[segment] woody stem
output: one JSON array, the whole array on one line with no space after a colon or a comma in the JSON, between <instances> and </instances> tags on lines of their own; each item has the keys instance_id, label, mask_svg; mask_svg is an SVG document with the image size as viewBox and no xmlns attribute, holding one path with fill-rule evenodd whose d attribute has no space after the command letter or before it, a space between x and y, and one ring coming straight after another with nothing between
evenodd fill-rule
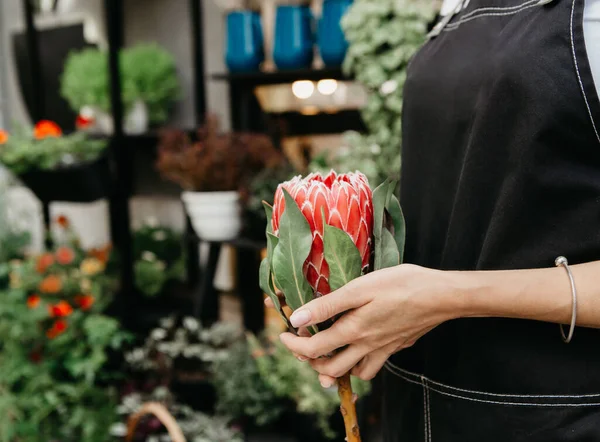
<instances>
[{"instance_id":1,"label":"woody stem","mask_svg":"<svg viewBox=\"0 0 600 442\"><path fill-rule=\"evenodd\" d=\"M337 380L338 384L338 393L341 401L340 410L344 420L346 435L346 442L361 442L355 403L355 398L352 390L350 374L349 372Z\"/></svg>"}]
</instances>

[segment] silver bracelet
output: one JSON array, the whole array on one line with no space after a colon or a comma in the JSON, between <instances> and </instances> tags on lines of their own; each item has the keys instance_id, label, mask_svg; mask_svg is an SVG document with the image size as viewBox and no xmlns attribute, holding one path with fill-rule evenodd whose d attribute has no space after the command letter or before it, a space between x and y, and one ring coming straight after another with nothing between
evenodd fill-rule
<instances>
[{"instance_id":1,"label":"silver bracelet","mask_svg":"<svg viewBox=\"0 0 600 442\"><path fill-rule=\"evenodd\" d=\"M569 332L568 335L565 335L564 329L562 324L559 324L562 337L565 343L570 343L573 336L576 323L577 315L577 291L573 275L569 266L568 261L564 256L560 256L556 258L555 263L556 267L564 267L568 275L570 282L572 294L572 312Z\"/></svg>"}]
</instances>

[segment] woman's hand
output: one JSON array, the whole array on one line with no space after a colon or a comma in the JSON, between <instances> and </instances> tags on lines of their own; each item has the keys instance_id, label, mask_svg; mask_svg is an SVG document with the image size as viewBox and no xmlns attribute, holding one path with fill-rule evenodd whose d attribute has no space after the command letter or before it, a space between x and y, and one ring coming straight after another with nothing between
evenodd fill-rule
<instances>
[{"instance_id":1,"label":"woman's hand","mask_svg":"<svg viewBox=\"0 0 600 442\"><path fill-rule=\"evenodd\" d=\"M288 333L281 334L281 340L300 360L309 360L313 368L320 373L321 384L331 386L337 378L352 370L352 374L366 380L373 378L392 354L411 346L422 336L443 322L459 316L461 298L460 279L457 273L438 271L410 265L402 265L397 267L374 272L353 281L337 291L312 301L293 313L290 319L294 327L301 328L320 323L344 313L330 328L310 337L303 333L298 336ZM346 346L331 357L320 358Z\"/></svg>"}]
</instances>

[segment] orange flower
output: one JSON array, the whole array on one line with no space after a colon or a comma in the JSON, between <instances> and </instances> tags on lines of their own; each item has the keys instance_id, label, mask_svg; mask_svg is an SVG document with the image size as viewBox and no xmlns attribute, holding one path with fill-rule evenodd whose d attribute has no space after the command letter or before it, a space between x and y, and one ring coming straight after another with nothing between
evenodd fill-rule
<instances>
[{"instance_id":1,"label":"orange flower","mask_svg":"<svg viewBox=\"0 0 600 442\"><path fill-rule=\"evenodd\" d=\"M45 273L49 267L53 264L54 264L54 256L50 253L44 253L37 258L36 267L36 271L41 274Z\"/></svg>"},{"instance_id":2,"label":"orange flower","mask_svg":"<svg viewBox=\"0 0 600 442\"><path fill-rule=\"evenodd\" d=\"M97 259L99 261L104 264L106 264L109 258L111 250L112 250L112 244L108 243L105 247L99 248L93 248L88 251L88 255L92 257Z\"/></svg>"},{"instance_id":3,"label":"orange flower","mask_svg":"<svg viewBox=\"0 0 600 442\"><path fill-rule=\"evenodd\" d=\"M71 248L64 246L62 246L57 249L55 254L57 262L62 265L67 265L72 263L75 257L75 254Z\"/></svg>"},{"instance_id":4,"label":"orange flower","mask_svg":"<svg viewBox=\"0 0 600 442\"><path fill-rule=\"evenodd\" d=\"M74 297L77 304L81 309L81 310L85 311L91 308L95 301L95 297L92 295L78 295Z\"/></svg>"},{"instance_id":5,"label":"orange flower","mask_svg":"<svg viewBox=\"0 0 600 442\"><path fill-rule=\"evenodd\" d=\"M70 225L69 219L64 215L59 215L56 219L57 224L61 227L65 229L69 227Z\"/></svg>"},{"instance_id":6,"label":"orange flower","mask_svg":"<svg viewBox=\"0 0 600 442\"><path fill-rule=\"evenodd\" d=\"M5 144L8 140L9 139L9 135L7 131L3 130L0 129L0 145L1 145Z\"/></svg>"},{"instance_id":7,"label":"orange flower","mask_svg":"<svg viewBox=\"0 0 600 442\"><path fill-rule=\"evenodd\" d=\"M49 313L51 317L65 317L71 315L73 311L73 309L70 304L65 301L60 301L59 303L52 305L48 306Z\"/></svg>"},{"instance_id":8,"label":"orange flower","mask_svg":"<svg viewBox=\"0 0 600 442\"><path fill-rule=\"evenodd\" d=\"M29 309L33 309L37 308L41 300L40 296L38 295L32 295L28 297L27 301L27 305Z\"/></svg>"},{"instance_id":9,"label":"orange flower","mask_svg":"<svg viewBox=\"0 0 600 442\"><path fill-rule=\"evenodd\" d=\"M60 127L55 123L51 121L47 120L41 120L35 125L33 133L35 139L43 139L49 137L59 137L62 135L62 131Z\"/></svg>"},{"instance_id":10,"label":"orange flower","mask_svg":"<svg viewBox=\"0 0 600 442\"><path fill-rule=\"evenodd\" d=\"M41 281L39 285L39 289L42 293L55 294L61 291L62 287L62 281L58 276L54 275L49 275Z\"/></svg>"},{"instance_id":11,"label":"orange flower","mask_svg":"<svg viewBox=\"0 0 600 442\"><path fill-rule=\"evenodd\" d=\"M47 330L46 335L49 339L53 339L60 335L61 334L67 329L67 322L64 320L60 319L55 321L51 328Z\"/></svg>"}]
</instances>

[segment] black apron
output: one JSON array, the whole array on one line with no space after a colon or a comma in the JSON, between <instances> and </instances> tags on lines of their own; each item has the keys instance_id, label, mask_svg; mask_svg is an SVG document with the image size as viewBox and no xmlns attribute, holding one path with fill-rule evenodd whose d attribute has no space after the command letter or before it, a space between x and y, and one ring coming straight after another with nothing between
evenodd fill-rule
<instances>
[{"instance_id":1,"label":"black apron","mask_svg":"<svg viewBox=\"0 0 600 442\"><path fill-rule=\"evenodd\" d=\"M432 38L412 60L405 87L401 197L407 223L406 262L439 269L482 270L552 267L556 256L565 255L572 264L600 259L600 105L587 57L582 28L584 0L470 0L437 37ZM421 339L416 345L393 356L383 369L385 442L517 442L600 441L600 330L577 328L572 344L563 344L557 324L498 318L450 320ZM571 297L566 273L564 297Z\"/></svg>"}]
</instances>

